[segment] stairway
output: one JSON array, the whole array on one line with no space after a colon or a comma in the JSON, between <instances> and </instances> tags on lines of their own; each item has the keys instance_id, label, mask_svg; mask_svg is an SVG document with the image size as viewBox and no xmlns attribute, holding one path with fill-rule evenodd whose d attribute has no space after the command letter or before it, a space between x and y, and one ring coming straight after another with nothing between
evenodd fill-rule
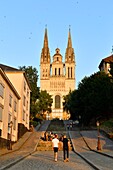
<instances>
[{"instance_id":1,"label":"stairway","mask_svg":"<svg viewBox=\"0 0 113 170\"><path fill-rule=\"evenodd\" d=\"M52 141L45 141L41 139L40 140L37 146L37 151L52 151L53 150L52 145ZM63 144L60 140L59 145L59 151L62 151L63 149ZM70 142L69 146L69 150L72 150L72 146Z\"/></svg>"}]
</instances>

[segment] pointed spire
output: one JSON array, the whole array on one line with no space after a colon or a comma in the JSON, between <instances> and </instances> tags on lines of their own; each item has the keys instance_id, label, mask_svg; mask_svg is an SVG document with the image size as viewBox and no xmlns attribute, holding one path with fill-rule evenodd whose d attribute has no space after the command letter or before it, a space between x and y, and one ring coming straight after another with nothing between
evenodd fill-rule
<instances>
[{"instance_id":1,"label":"pointed spire","mask_svg":"<svg viewBox=\"0 0 113 170\"><path fill-rule=\"evenodd\" d=\"M71 34L70 27L69 25L68 41L65 55L65 61L68 62L74 62L75 61L74 50L72 46Z\"/></svg>"},{"instance_id":2,"label":"pointed spire","mask_svg":"<svg viewBox=\"0 0 113 170\"><path fill-rule=\"evenodd\" d=\"M46 24L45 33L44 39L44 43L43 47L46 48L48 47L48 41L47 30L47 26Z\"/></svg>"},{"instance_id":3,"label":"pointed spire","mask_svg":"<svg viewBox=\"0 0 113 170\"><path fill-rule=\"evenodd\" d=\"M69 26L69 30L68 39L68 43L67 48L72 48L72 43L71 36L70 25Z\"/></svg>"},{"instance_id":4,"label":"pointed spire","mask_svg":"<svg viewBox=\"0 0 113 170\"><path fill-rule=\"evenodd\" d=\"M47 62L45 63L49 62L50 64L50 54L49 50L48 41L47 28L47 24L45 30L44 41L43 46L41 54L41 62Z\"/></svg>"}]
</instances>

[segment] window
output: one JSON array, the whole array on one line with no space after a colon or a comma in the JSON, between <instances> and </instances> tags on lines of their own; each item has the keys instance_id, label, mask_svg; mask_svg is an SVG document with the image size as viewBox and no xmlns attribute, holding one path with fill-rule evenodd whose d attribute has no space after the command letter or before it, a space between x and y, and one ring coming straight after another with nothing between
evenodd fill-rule
<instances>
[{"instance_id":1,"label":"window","mask_svg":"<svg viewBox=\"0 0 113 170\"><path fill-rule=\"evenodd\" d=\"M27 97L29 97L29 90L27 88Z\"/></svg>"},{"instance_id":2,"label":"window","mask_svg":"<svg viewBox=\"0 0 113 170\"><path fill-rule=\"evenodd\" d=\"M72 66L71 68L71 79L72 77Z\"/></svg>"},{"instance_id":3,"label":"window","mask_svg":"<svg viewBox=\"0 0 113 170\"><path fill-rule=\"evenodd\" d=\"M25 121L25 111L23 109L23 121Z\"/></svg>"},{"instance_id":4,"label":"window","mask_svg":"<svg viewBox=\"0 0 113 170\"><path fill-rule=\"evenodd\" d=\"M0 82L0 95L3 99L4 91L4 87Z\"/></svg>"},{"instance_id":5,"label":"window","mask_svg":"<svg viewBox=\"0 0 113 170\"><path fill-rule=\"evenodd\" d=\"M13 129L16 130L16 123L17 121L15 116L13 124Z\"/></svg>"},{"instance_id":6,"label":"window","mask_svg":"<svg viewBox=\"0 0 113 170\"><path fill-rule=\"evenodd\" d=\"M4 108L0 107L0 121L2 121L2 117L3 109Z\"/></svg>"},{"instance_id":7,"label":"window","mask_svg":"<svg viewBox=\"0 0 113 170\"><path fill-rule=\"evenodd\" d=\"M24 95L23 100L23 104L25 107L26 98Z\"/></svg>"},{"instance_id":8,"label":"window","mask_svg":"<svg viewBox=\"0 0 113 170\"><path fill-rule=\"evenodd\" d=\"M10 94L9 99L9 106L12 107L12 96Z\"/></svg>"},{"instance_id":9,"label":"window","mask_svg":"<svg viewBox=\"0 0 113 170\"><path fill-rule=\"evenodd\" d=\"M27 111L28 109L28 102L27 100L26 109Z\"/></svg>"},{"instance_id":10,"label":"window","mask_svg":"<svg viewBox=\"0 0 113 170\"><path fill-rule=\"evenodd\" d=\"M57 69L55 67L55 75L57 75Z\"/></svg>"},{"instance_id":11,"label":"window","mask_svg":"<svg viewBox=\"0 0 113 170\"><path fill-rule=\"evenodd\" d=\"M60 67L59 69L59 76L60 74Z\"/></svg>"},{"instance_id":12,"label":"window","mask_svg":"<svg viewBox=\"0 0 113 170\"><path fill-rule=\"evenodd\" d=\"M15 100L14 102L14 110L16 113L17 109L17 104Z\"/></svg>"},{"instance_id":13,"label":"window","mask_svg":"<svg viewBox=\"0 0 113 170\"><path fill-rule=\"evenodd\" d=\"M26 91L26 82L24 82L24 91Z\"/></svg>"},{"instance_id":14,"label":"window","mask_svg":"<svg viewBox=\"0 0 113 170\"><path fill-rule=\"evenodd\" d=\"M12 122L11 121L11 113L9 113L8 118L8 123Z\"/></svg>"},{"instance_id":15,"label":"window","mask_svg":"<svg viewBox=\"0 0 113 170\"><path fill-rule=\"evenodd\" d=\"M61 96L57 95L55 97L55 108L60 108L60 97Z\"/></svg>"}]
</instances>

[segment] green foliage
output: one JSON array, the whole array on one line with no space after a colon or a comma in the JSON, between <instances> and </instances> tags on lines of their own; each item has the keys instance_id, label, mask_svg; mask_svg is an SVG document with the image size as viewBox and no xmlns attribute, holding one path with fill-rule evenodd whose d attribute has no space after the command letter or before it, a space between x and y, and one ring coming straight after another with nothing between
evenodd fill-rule
<instances>
[{"instance_id":1,"label":"green foliage","mask_svg":"<svg viewBox=\"0 0 113 170\"><path fill-rule=\"evenodd\" d=\"M89 125L91 121L94 121L94 123L99 119L107 118L108 119L113 113L113 101L112 103L113 95L113 84L111 81L110 77L108 77L108 75L103 72L99 72L95 73L89 77L84 77L84 78L79 84L78 89L70 93L66 96L64 98L65 101L64 108L65 109L69 110L71 114L71 118L73 119L77 117L81 117L80 122L84 125Z\"/></svg>"},{"instance_id":2,"label":"green foliage","mask_svg":"<svg viewBox=\"0 0 113 170\"><path fill-rule=\"evenodd\" d=\"M48 94L46 90L42 91L42 89L39 95L39 97L36 103L36 107L38 108L39 112L42 111L42 113L43 113L47 111L50 113L51 112L51 108L53 101L51 94L50 96L49 93Z\"/></svg>"},{"instance_id":3,"label":"green foliage","mask_svg":"<svg viewBox=\"0 0 113 170\"><path fill-rule=\"evenodd\" d=\"M31 115L29 116L34 117L35 117L38 111L36 105L36 101L39 96L39 88L37 87L38 75L37 76L38 72L37 69L32 67L32 66L25 67L27 66L25 66L21 67L20 65L19 69L23 71L25 71L27 77L30 84L31 89L31 93L30 102L31 103L30 106L30 111Z\"/></svg>"},{"instance_id":4,"label":"green foliage","mask_svg":"<svg viewBox=\"0 0 113 170\"><path fill-rule=\"evenodd\" d=\"M104 121L101 125L101 126L110 127L108 128L113 128L113 119L109 119L111 120Z\"/></svg>"},{"instance_id":5,"label":"green foliage","mask_svg":"<svg viewBox=\"0 0 113 170\"><path fill-rule=\"evenodd\" d=\"M47 129L47 131L65 131L65 127L63 121L62 120L54 119L53 119Z\"/></svg>"}]
</instances>

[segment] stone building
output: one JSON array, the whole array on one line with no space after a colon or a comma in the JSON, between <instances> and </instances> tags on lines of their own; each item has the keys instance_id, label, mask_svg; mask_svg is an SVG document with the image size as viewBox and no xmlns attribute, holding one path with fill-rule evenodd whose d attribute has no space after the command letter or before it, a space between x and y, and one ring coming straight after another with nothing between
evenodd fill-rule
<instances>
[{"instance_id":1,"label":"stone building","mask_svg":"<svg viewBox=\"0 0 113 170\"><path fill-rule=\"evenodd\" d=\"M71 89L72 92L75 88L75 57L74 50L72 46L71 33L69 28L68 39L68 41L66 50L65 55L65 60L63 63L63 57L60 52L60 48L56 48L55 53L53 56L53 60L51 61L50 51L49 47L47 31L47 28L45 28L44 42L41 54L40 63L40 89L42 90L46 90L51 96L52 94L53 101L52 108L52 112L50 113L46 113L46 119L52 119L56 118L63 119L69 119L69 114L64 112L63 109L63 96L68 94Z\"/></svg>"},{"instance_id":2,"label":"stone building","mask_svg":"<svg viewBox=\"0 0 113 170\"><path fill-rule=\"evenodd\" d=\"M18 102L18 113L16 117L16 123L17 121L18 126L15 133L16 133L19 135L14 138L11 139L14 141L15 141L21 137L28 129L29 131L29 126L30 108L30 94L31 90L30 85L26 76L25 72L12 67L6 65L0 64L0 67L3 71L7 78L11 83L14 88L17 92L20 97L19 101L16 101L16 98L15 100L17 104ZM3 112L5 112L5 114L9 114L9 116L10 118L8 118L8 124L11 121L13 122L13 130L14 128L14 123L15 119L12 119L14 118L10 116L10 114L11 116L13 111L14 113L14 100L13 93L10 92L10 87L6 92L6 87L4 85L4 90L6 94L6 99L4 94L3 97L6 105L7 102L8 108L10 110L6 111L5 110L5 106ZM7 123L3 122L7 127L8 125ZM9 128L6 128L6 132L7 130ZM8 94L10 94L9 96L8 98ZM9 106L10 103L10 108ZM1 104L1 100L0 102ZM14 130L13 131L14 133ZM6 139L6 136L5 137Z\"/></svg>"}]
</instances>

